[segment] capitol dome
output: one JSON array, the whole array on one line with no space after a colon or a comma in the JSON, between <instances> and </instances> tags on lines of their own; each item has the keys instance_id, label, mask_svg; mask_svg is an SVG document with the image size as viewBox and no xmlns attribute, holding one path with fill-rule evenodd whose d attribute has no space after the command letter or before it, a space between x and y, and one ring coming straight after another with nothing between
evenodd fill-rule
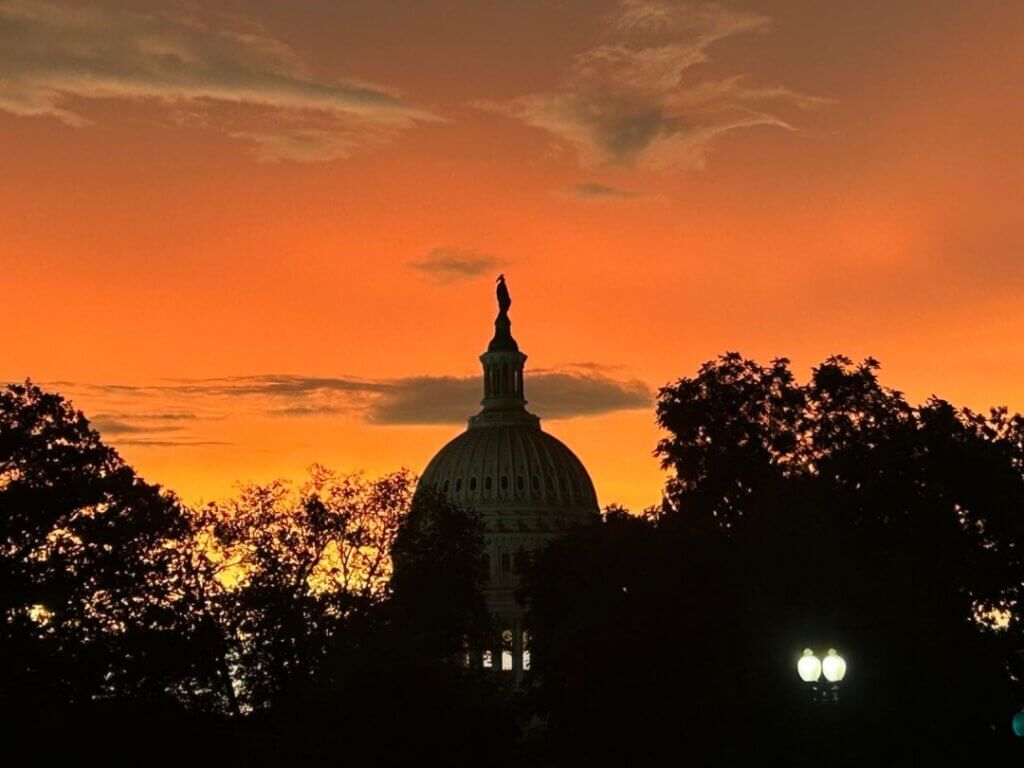
<instances>
[{"instance_id":1,"label":"capitol dome","mask_svg":"<svg viewBox=\"0 0 1024 768\"><path fill-rule=\"evenodd\" d=\"M539 527L563 528L567 511L593 512L597 510L596 494L590 478L582 463L566 445L540 428L537 423L475 424L445 445L429 464L420 481L460 506L473 508L488 517L496 512L499 525L501 512L512 508L533 511L533 524Z\"/></svg>"},{"instance_id":2,"label":"capitol dome","mask_svg":"<svg viewBox=\"0 0 1024 768\"><path fill-rule=\"evenodd\" d=\"M541 429L539 418L526 410L524 367L527 358L512 336L508 312L511 302L503 277L498 277L498 308L494 336L480 359L483 366L483 395L481 412L469 419L467 430L447 443L428 464L420 479L420 486L438 493L453 503L479 512L484 529L488 578L484 593L502 634L494 650L485 652L483 666L519 675L529 668L529 655L521 609L515 598L521 567L535 552L572 527L597 521L600 513L593 483L583 464L565 444Z\"/></svg>"}]
</instances>

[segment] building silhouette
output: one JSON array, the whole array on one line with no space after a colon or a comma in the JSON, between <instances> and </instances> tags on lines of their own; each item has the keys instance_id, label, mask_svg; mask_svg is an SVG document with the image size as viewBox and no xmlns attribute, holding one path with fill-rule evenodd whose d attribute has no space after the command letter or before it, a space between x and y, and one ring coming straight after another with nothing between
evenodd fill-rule
<instances>
[{"instance_id":1,"label":"building silhouette","mask_svg":"<svg viewBox=\"0 0 1024 768\"><path fill-rule=\"evenodd\" d=\"M469 419L468 428L444 446L427 465L420 482L424 487L433 489L455 504L479 512L485 531L485 560L489 575L484 594L499 633L493 650L483 652L482 665L519 676L529 668L528 630L515 597L519 574L530 555L572 527L596 521L599 513L595 489L585 466L565 444L541 429L539 417L526 410L524 367L527 358L512 336L508 310L511 302L503 277L498 277L498 311L493 338L480 358L483 368L483 395L481 412Z\"/></svg>"}]
</instances>

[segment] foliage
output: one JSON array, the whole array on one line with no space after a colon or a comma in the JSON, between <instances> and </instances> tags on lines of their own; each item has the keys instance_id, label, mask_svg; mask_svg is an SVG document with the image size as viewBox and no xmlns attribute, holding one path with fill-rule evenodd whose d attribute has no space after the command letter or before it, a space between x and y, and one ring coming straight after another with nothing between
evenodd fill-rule
<instances>
[{"instance_id":1,"label":"foliage","mask_svg":"<svg viewBox=\"0 0 1024 768\"><path fill-rule=\"evenodd\" d=\"M518 732L513 698L480 668L465 666L467 648L479 647L491 628L481 590L483 580L482 531L478 516L420 488L400 526L393 545L394 572L383 603L349 618L344 630L333 635L318 673L268 713L269 723L288 744L301 743L309 758L342 751L350 758L360 757L389 765L432 763L446 765L511 764L515 757Z\"/></svg>"},{"instance_id":2,"label":"foliage","mask_svg":"<svg viewBox=\"0 0 1024 768\"><path fill-rule=\"evenodd\" d=\"M343 748L350 757L363 754L386 764L433 752L450 764L476 761L486 741L514 743L516 725L505 694L462 665L465 644L486 631L487 616L481 594L482 537L478 517L423 492L413 501L416 477L404 470L373 479L312 467L308 480L296 488L284 482L245 486L231 499L194 509L139 479L68 402L27 382L0 391L0 610L0 697L7 723L29 740L46 735L49 755L137 759L158 740L166 757L194 752L253 762L312 757ZM381 716L387 710L407 722L408 742L388 739L395 720ZM102 736L116 720L119 736Z\"/></svg>"},{"instance_id":3,"label":"foliage","mask_svg":"<svg viewBox=\"0 0 1024 768\"><path fill-rule=\"evenodd\" d=\"M176 611L169 596L165 577L173 559L171 546L186 529L177 498L141 480L113 449L105 445L83 415L58 395L44 392L29 381L0 389L0 610L4 619L0 631L0 674L8 707L22 713L33 711L33 700L46 709L64 702L87 702L98 698L162 696L169 680L181 673Z\"/></svg>"},{"instance_id":4,"label":"foliage","mask_svg":"<svg viewBox=\"0 0 1024 768\"><path fill-rule=\"evenodd\" d=\"M784 359L765 367L730 353L661 391L656 415L667 433L657 452L671 473L662 507L642 520L609 513L600 529L576 532L539 558L525 591L534 631L535 702L548 721L544 736L555 755L602 762L644 745L643 750L674 749L707 764L812 764L828 755L835 764L901 764L918 759L978 756L1007 747L1009 717L1021 701L1007 674L1007 660L1021 644L1019 592L1024 576L1020 558L1024 505L1021 453L1022 419L998 409L985 416L933 399L917 408L877 381L878 362L829 358L799 385ZM851 663L840 706L813 706L795 674L795 661L804 646L840 648Z\"/></svg>"},{"instance_id":5,"label":"foliage","mask_svg":"<svg viewBox=\"0 0 1024 768\"><path fill-rule=\"evenodd\" d=\"M468 647L475 650L483 647L491 632L490 621L482 591L486 579L482 522L476 513L451 504L438 494L426 489L419 489L409 515L396 539L394 548L395 572L392 582L394 620L400 624L410 646L432 658L449 660L461 664Z\"/></svg>"},{"instance_id":6,"label":"foliage","mask_svg":"<svg viewBox=\"0 0 1024 768\"><path fill-rule=\"evenodd\" d=\"M190 511L190 532L179 552L183 610L206 641L205 654L209 658L225 704L235 714L272 705L275 696L315 674L335 634L343 630L353 613L369 610L385 598L391 570L391 548L412 497L416 478L404 470L370 481L359 475L342 475L314 465L308 480L296 490L283 481L243 487L235 498Z\"/></svg>"}]
</instances>

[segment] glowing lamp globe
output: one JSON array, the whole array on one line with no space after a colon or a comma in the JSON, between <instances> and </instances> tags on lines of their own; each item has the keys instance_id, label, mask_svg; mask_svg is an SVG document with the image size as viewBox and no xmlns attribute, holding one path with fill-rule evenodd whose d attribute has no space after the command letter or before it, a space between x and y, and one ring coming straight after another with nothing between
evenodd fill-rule
<instances>
[{"instance_id":1,"label":"glowing lamp globe","mask_svg":"<svg viewBox=\"0 0 1024 768\"><path fill-rule=\"evenodd\" d=\"M802 655L797 664L797 670L800 677L804 682L811 683L817 682L821 676L822 672L822 663L814 654L810 648L804 650Z\"/></svg>"},{"instance_id":2,"label":"glowing lamp globe","mask_svg":"<svg viewBox=\"0 0 1024 768\"><path fill-rule=\"evenodd\" d=\"M1015 714L1012 719L1012 730L1017 737L1024 737L1024 711L1020 711Z\"/></svg>"},{"instance_id":3,"label":"glowing lamp globe","mask_svg":"<svg viewBox=\"0 0 1024 768\"><path fill-rule=\"evenodd\" d=\"M833 649L829 649L825 658L821 664L821 668L827 681L835 683L842 681L846 673L846 661Z\"/></svg>"}]
</instances>

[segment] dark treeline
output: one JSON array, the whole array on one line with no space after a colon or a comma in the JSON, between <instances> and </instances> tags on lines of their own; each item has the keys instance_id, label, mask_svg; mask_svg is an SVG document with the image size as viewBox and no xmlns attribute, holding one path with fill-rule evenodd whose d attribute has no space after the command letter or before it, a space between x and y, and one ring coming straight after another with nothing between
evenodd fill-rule
<instances>
[{"instance_id":1,"label":"dark treeline","mask_svg":"<svg viewBox=\"0 0 1024 768\"><path fill-rule=\"evenodd\" d=\"M315 469L299 489L277 484L247 488L231 501L191 510L173 495L142 481L65 400L27 383L0 391L0 693L8 736L47 753L125 761L226 758L239 761L372 760L379 764L646 765L666 760L679 765L971 765L1024 755L1009 720L1024 703L1017 662L1024 640L1018 605L1024 572L1024 419L999 409L983 415L934 399L916 407L877 381L875 361L827 360L801 385L782 359L766 367L728 354L660 391L656 416L666 435L656 451L669 473L662 505L636 515L609 507L600 524L574 530L538 555L527 569L521 592L531 627L532 672L520 689L464 662L492 633L482 596L482 530L475 515L420 492L405 471L372 480ZM795 671L802 648L839 648L850 665L837 702L815 702Z\"/></svg>"},{"instance_id":2,"label":"dark treeline","mask_svg":"<svg viewBox=\"0 0 1024 768\"><path fill-rule=\"evenodd\" d=\"M170 758L268 763L331 756L405 765L430 752L466 764L488 743L516 744L516 731L505 693L463 665L464 647L490 632L481 590L483 576L481 528L474 514L421 494L413 503L414 477L403 471L371 481L313 468L309 481L293 493L281 482L246 488L230 502L190 510L176 497L142 481L65 400L28 383L0 391L0 581L0 698L5 741L53 757L96 757L134 764Z\"/></svg>"}]
</instances>

